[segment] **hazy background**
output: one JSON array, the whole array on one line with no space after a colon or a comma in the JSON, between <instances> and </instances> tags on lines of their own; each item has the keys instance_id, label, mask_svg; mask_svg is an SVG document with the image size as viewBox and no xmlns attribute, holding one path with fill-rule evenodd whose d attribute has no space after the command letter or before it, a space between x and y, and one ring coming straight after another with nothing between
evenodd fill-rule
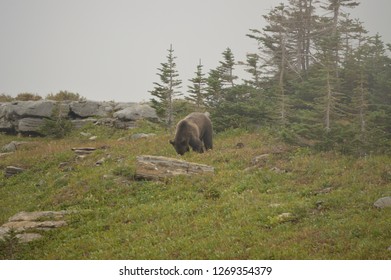
<instances>
[{"instance_id":1,"label":"hazy background","mask_svg":"<svg viewBox=\"0 0 391 280\"><path fill-rule=\"evenodd\" d=\"M233 51L236 61L245 60L246 53L257 51L256 41L245 36L250 28L262 29L265 25L262 16L284 0L119 0L0 0L0 94L4 93L13 96L23 92L35 93L44 97L48 94L65 90L77 93L90 100L103 101L148 101L151 97L148 91L153 89L153 82L158 82L157 69L162 62L166 62L167 50L172 43L179 74L183 82L182 92L186 94L188 79L192 79L200 58L204 67L204 73L217 66L222 57L222 53L228 46ZM390 20L391 0L361 0L361 5L351 11L351 18L359 18L372 34L379 33L385 43L391 43ZM236 66L237 73L241 77L240 67Z\"/></svg>"}]
</instances>

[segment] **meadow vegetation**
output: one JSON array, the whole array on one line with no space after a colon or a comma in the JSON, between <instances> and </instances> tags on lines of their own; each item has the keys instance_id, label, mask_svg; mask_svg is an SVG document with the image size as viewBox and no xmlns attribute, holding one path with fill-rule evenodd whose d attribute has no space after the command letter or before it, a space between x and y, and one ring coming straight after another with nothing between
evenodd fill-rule
<instances>
[{"instance_id":1,"label":"meadow vegetation","mask_svg":"<svg viewBox=\"0 0 391 280\"><path fill-rule=\"evenodd\" d=\"M0 259L213 259L391 259L391 209L377 209L373 207L374 201L383 196L391 196L391 158L387 155L374 155L359 157L339 154L333 151L321 152L284 144L272 131L262 130L249 131L233 129L215 135L213 150L203 154L191 152L179 157L169 143L170 136L157 125L144 123L134 130L118 130L90 125L62 139L38 138L19 138L7 135L0 136L0 147L14 140L27 142L14 153L1 158L0 169L12 165L26 168L26 172L7 178L0 173L0 225L13 215L21 211L60 210L76 210L66 218L68 226L45 233L43 239L25 244L12 243L12 255L9 250L10 242L0 243ZM160 182L134 180L136 156L145 154L172 157L215 166L214 176L176 177ZM77 158L71 147L92 146L99 149L82 160ZM118 141L119 138L129 136L137 132L156 133L154 137ZM94 142L80 135L81 130L98 136ZM95 163L102 158L106 159L100 166ZM253 158L266 154L258 162ZM236 143L243 143L244 147L238 148Z\"/></svg>"}]
</instances>

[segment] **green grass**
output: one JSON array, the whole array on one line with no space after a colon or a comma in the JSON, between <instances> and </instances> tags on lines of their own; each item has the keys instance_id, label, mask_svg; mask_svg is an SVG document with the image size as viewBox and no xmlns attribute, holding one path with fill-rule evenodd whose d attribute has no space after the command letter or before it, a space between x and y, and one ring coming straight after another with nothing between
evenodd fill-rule
<instances>
[{"instance_id":1,"label":"green grass","mask_svg":"<svg viewBox=\"0 0 391 280\"><path fill-rule=\"evenodd\" d=\"M1 135L0 147L13 140L30 142L11 155L1 158L0 169L13 165L25 167L28 171L10 178L0 175L0 224L6 222L9 217L20 211L61 210L78 210L66 218L69 226L44 233L44 239L26 244L18 244L12 256L0 252L0 258L31 259L391 259L391 253L387 248L391 246L391 209L377 210L372 203L381 196L391 196L391 158L386 155L358 158L332 153L316 153L306 149L287 146L265 132L250 133L238 129L215 135L214 150L203 154L187 153L183 157L177 156L168 141L171 137L157 127L143 123L142 128L126 131L90 126L82 130L98 136L97 141L90 141L79 135L79 131L64 139L54 140L43 138L19 138ZM203 177L177 177L160 182L134 181L136 155L162 155L215 166L215 175ZM77 159L70 148L81 146L102 147L84 159ZM116 139L138 132L155 132L156 136L145 139L118 141ZM252 158L267 153L271 155L258 167L253 168ZM241 150L234 147L240 142L245 145ZM102 158L106 159L99 167L95 163ZM290 213L288 217L280 218L282 213Z\"/></svg>"}]
</instances>

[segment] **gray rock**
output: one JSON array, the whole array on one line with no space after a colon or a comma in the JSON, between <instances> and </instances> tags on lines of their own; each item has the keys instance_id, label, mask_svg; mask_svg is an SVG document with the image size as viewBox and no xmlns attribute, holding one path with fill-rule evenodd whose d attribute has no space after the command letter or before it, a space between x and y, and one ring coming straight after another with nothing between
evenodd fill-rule
<instances>
[{"instance_id":1,"label":"gray rock","mask_svg":"<svg viewBox=\"0 0 391 280\"><path fill-rule=\"evenodd\" d=\"M118 119L122 121L134 121L142 119L147 119L153 121L157 121L158 117L155 110L150 106L146 104L139 104L135 103L128 107L119 111L115 112L113 116Z\"/></svg>"},{"instance_id":2,"label":"gray rock","mask_svg":"<svg viewBox=\"0 0 391 280\"><path fill-rule=\"evenodd\" d=\"M11 166L7 166L5 169L5 177L10 177L23 172L26 170L24 169L19 167Z\"/></svg>"},{"instance_id":3,"label":"gray rock","mask_svg":"<svg viewBox=\"0 0 391 280\"><path fill-rule=\"evenodd\" d=\"M36 240L41 239L43 236L41 234L35 233L20 233L22 234L17 234L16 236L19 240L20 243L27 243Z\"/></svg>"},{"instance_id":4,"label":"gray rock","mask_svg":"<svg viewBox=\"0 0 391 280\"><path fill-rule=\"evenodd\" d=\"M113 107L109 103L105 102L85 101L77 101L70 103L70 105L69 105L71 113L81 118L84 118L97 116L104 117L108 117L111 112L113 111Z\"/></svg>"},{"instance_id":5,"label":"gray rock","mask_svg":"<svg viewBox=\"0 0 391 280\"><path fill-rule=\"evenodd\" d=\"M121 103L117 103L114 107L114 111L116 112L124 109L128 107L131 107L139 103L131 102L119 102Z\"/></svg>"},{"instance_id":6,"label":"gray rock","mask_svg":"<svg viewBox=\"0 0 391 280\"><path fill-rule=\"evenodd\" d=\"M59 219L63 218L66 214L70 214L70 212L68 211L46 211L26 212L23 211L16 214L8 219L9 222L22 221L32 221L46 219Z\"/></svg>"},{"instance_id":7,"label":"gray rock","mask_svg":"<svg viewBox=\"0 0 391 280\"><path fill-rule=\"evenodd\" d=\"M18 142L14 141L13 141L8 144L4 145L0 150L0 151L5 152L13 152L17 150Z\"/></svg>"},{"instance_id":8,"label":"gray rock","mask_svg":"<svg viewBox=\"0 0 391 280\"><path fill-rule=\"evenodd\" d=\"M40 230L47 230L60 227L66 226L68 224L64 221L60 220L58 221L16 221L8 222L2 225L3 229L4 228L14 229L16 233L17 232L23 232L23 231L35 229Z\"/></svg>"},{"instance_id":9,"label":"gray rock","mask_svg":"<svg viewBox=\"0 0 391 280\"><path fill-rule=\"evenodd\" d=\"M13 131L14 129L15 124L11 121L4 118L1 118L0 116L0 131Z\"/></svg>"},{"instance_id":10,"label":"gray rock","mask_svg":"<svg viewBox=\"0 0 391 280\"><path fill-rule=\"evenodd\" d=\"M34 133L39 133L41 128L44 124L45 122L43 118L24 118L19 120L17 130L18 132L27 133L29 132Z\"/></svg>"},{"instance_id":11,"label":"gray rock","mask_svg":"<svg viewBox=\"0 0 391 280\"><path fill-rule=\"evenodd\" d=\"M86 119L77 119L71 120L72 125L77 129L81 128L88 124L95 124L97 120L98 119L92 118L88 118Z\"/></svg>"},{"instance_id":12,"label":"gray rock","mask_svg":"<svg viewBox=\"0 0 391 280\"><path fill-rule=\"evenodd\" d=\"M90 137L93 135L91 133L81 132L80 131L80 135L81 135L85 137Z\"/></svg>"},{"instance_id":13,"label":"gray rock","mask_svg":"<svg viewBox=\"0 0 391 280\"><path fill-rule=\"evenodd\" d=\"M381 209L391 207L391 197L384 197L379 199L374 203L374 206L377 208L379 208Z\"/></svg>"},{"instance_id":14,"label":"gray rock","mask_svg":"<svg viewBox=\"0 0 391 280\"><path fill-rule=\"evenodd\" d=\"M137 134L133 134L131 137L131 139L135 139L134 140L143 138L147 138L157 135L153 133L147 133L149 134L143 133L139 133Z\"/></svg>"},{"instance_id":15,"label":"gray rock","mask_svg":"<svg viewBox=\"0 0 391 280\"><path fill-rule=\"evenodd\" d=\"M11 229L16 233L16 236L21 243L30 242L44 237L40 234L33 231L48 231L57 228L62 227L67 225L66 221L61 220L66 214L70 214L76 211L38 211L36 212L21 212L9 218L8 222L0 226L0 240L3 240L9 233Z\"/></svg>"},{"instance_id":16,"label":"gray rock","mask_svg":"<svg viewBox=\"0 0 391 280\"><path fill-rule=\"evenodd\" d=\"M0 115L1 118L1 114L8 119L14 116L18 116L20 118L32 117L43 118L49 118L52 116L53 110L55 107L56 102L47 100L41 100L37 101L21 101L9 103L6 104L4 110Z\"/></svg>"}]
</instances>

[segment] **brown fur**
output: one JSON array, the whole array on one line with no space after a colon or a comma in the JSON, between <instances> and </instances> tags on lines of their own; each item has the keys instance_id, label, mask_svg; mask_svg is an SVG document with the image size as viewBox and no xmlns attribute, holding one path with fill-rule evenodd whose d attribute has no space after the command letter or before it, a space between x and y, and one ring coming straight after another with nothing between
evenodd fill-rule
<instances>
[{"instance_id":1,"label":"brown fur","mask_svg":"<svg viewBox=\"0 0 391 280\"><path fill-rule=\"evenodd\" d=\"M178 154L182 155L186 152L190 151L190 146L195 152L203 153L204 149L208 150L213 148L212 138L213 134L212 124L209 118L209 114L205 113L192 113L177 123L176 134L174 140L170 140L170 142L174 147Z\"/></svg>"}]
</instances>

